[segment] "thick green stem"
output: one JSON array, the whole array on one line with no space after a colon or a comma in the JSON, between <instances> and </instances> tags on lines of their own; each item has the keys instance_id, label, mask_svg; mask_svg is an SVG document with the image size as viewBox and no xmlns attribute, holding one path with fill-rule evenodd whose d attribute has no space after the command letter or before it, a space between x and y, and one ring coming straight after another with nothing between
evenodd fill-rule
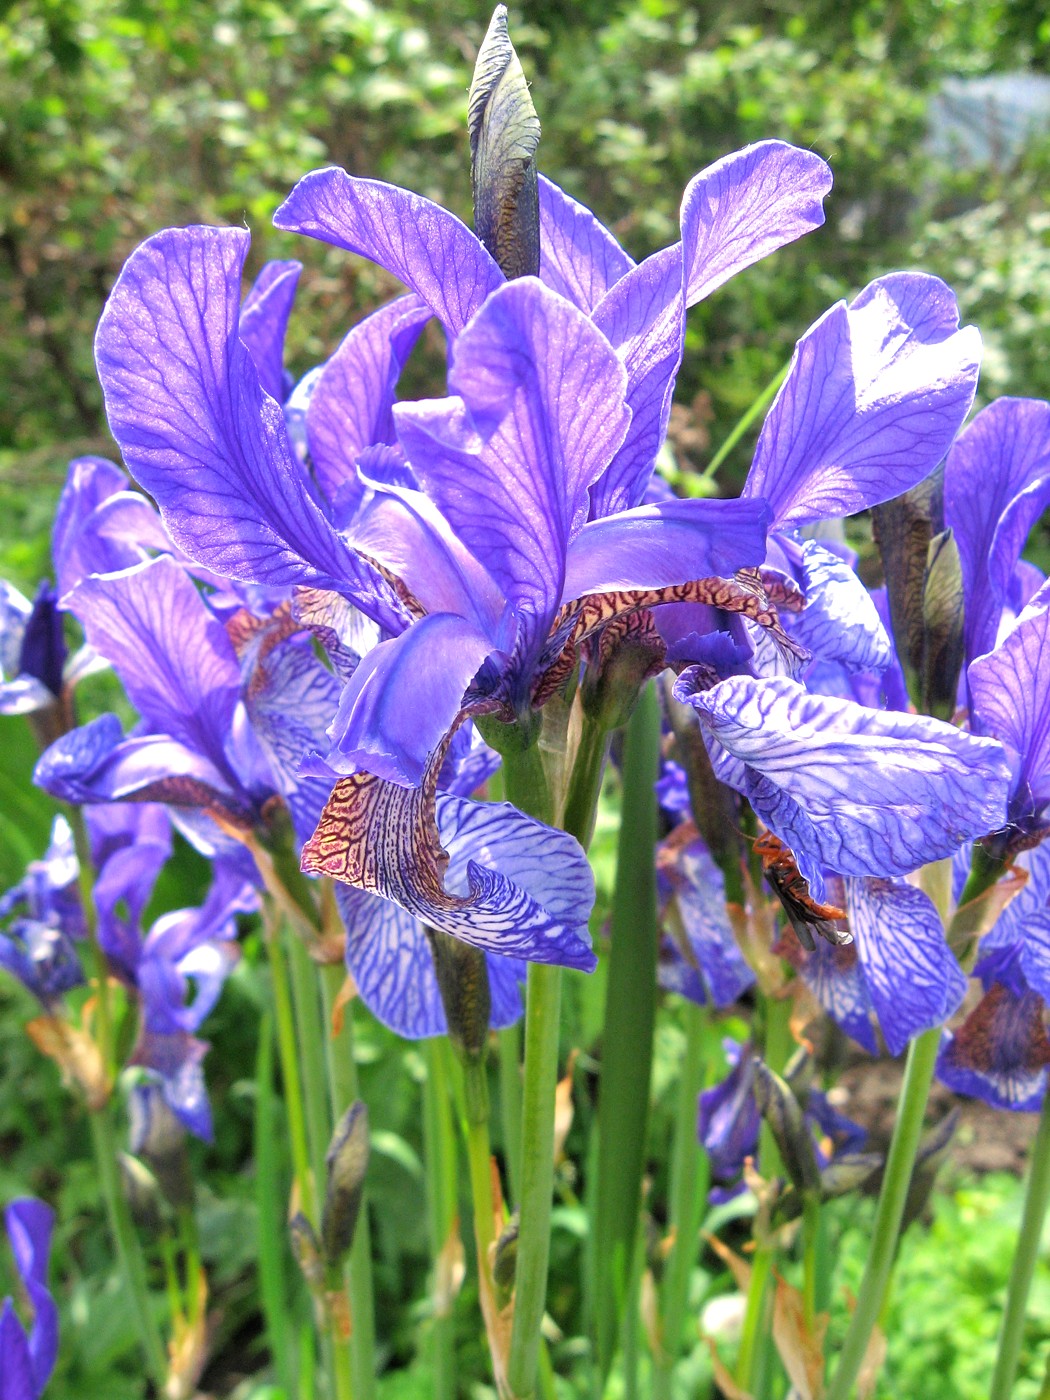
<instances>
[{"instance_id":1,"label":"thick green stem","mask_svg":"<svg viewBox=\"0 0 1050 1400\"><path fill-rule=\"evenodd\" d=\"M444 1258L456 1226L457 1206L457 1165L446 1057L449 1049L442 1038L431 1038L422 1042L427 1069L423 1087L424 1125L424 1154L427 1185L427 1202L432 1264L432 1294L434 1301L432 1332L433 1400L455 1400L456 1392L452 1301Z\"/></svg>"},{"instance_id":2,"label":"thick green stem","mask_svg":"<svg viewBox=\"0 0 1050 1400\"><path fill-rule=\"evenodd\" d=\"M294 1395L288 1296L283 1243L283 1228L279 1174L279 1141L277 1132L273 1078L274 1017L267 1009L260 1023L256 1081L254 1144L256 1187L256 1207L259 1224L259 1281L267 1337L278 1376L289 1396Z\"/></svg>"},{"instance_id":3,"label":"thick green stem","mask_svg":"<svg viewBox=\"0 0 1050 1400\"><path fill-rule=\"evenodd\" d=\"M522 1178L514 1314L507 1379L514 1397L525 1400L534 1393L541 1324L545 1306L553 1187L554 1106L558 1063L558 1038L561 995L561 968L532 962L528 968L525 1040L525 1069L522 1098Z\"/></svg>"},{"instance_id":4,"label":"thick green stem","mask_svg":"<svg viewBox=\"0 0 1050 1400\"><path fill-rule=\"evenodd\" d=\"M939 1025L920 1035L911 1043L896 1121L874 1223L871 1246L853 1317L840 1353L839 1363L824 1400L847 1400L863 1362L874 1325L879 1316L896 1251L900 1227L922 1129L926 1105L935 1067L941 1032Z\"/></svg>"},{"instance_id":5,"label":"thick green stem","mask_svg":"<svg viewBox=\"0 0 1050 1400\"><path fill-rule=\"evenodd\" d=\"M812 1332L817 1312L817 1267L820 1238L820 1196L814 1192L805 1192L803 1198L802 1236L803 1270L802 1302L804 1322L808 1331Z\"/></svg>"},{"instance_id":6,"label":"thick green stem","mask_svg":"<svg viewBox=\"0 0 1050 1400\"><path fill-rule=\"evenodd\" d=\"M1044 1222L1050 1197L1050 1094L1044 1098L1037 1134L1032 1148L1023 1214L1009 1282L996 1362L989 1400L1008 1400L1012 1394L1023 1338L1027 1303L1041 1244Z\"/></svg>"},{"instance_id":7,"label":"thick green stem","mask_svg":"<svg viewBox=\"0 0 1050 1400\"><path fill-rule=\"evenodd\" d=\"M673 1135L669 1195L669 1225L673 1243L665 1265L660 1294L661 1328L660 1354L654 1357L654 1400L670 1400L672 1373L679 1354L691 1275L696 1259L698 1239L709 1183L709 1160L697 1142L697 1098L703 1086L709 1010L688 1000L684 1004L686 1043L680 1071Z\"/></svg>"},{"instance_id":8,"label":"thick green stem","mask_svg":"<svg viewBox=\"0 0 1050 1400\"><path fill-rule=\"evenodd\" d=\"M109 1104L89 1114L95 1158L112 1234L117 1250L149 1376L160 1393L163 1388L167 1372L167 1363L163 1341L152 1311L147 1281L145 1261L132 1222L120 1181L116 1142Z\"/></svg>"},{"instance_id":9,"label":"thick green stem","mask_svg":"<svg viewBox=\"0 0 1050 1400\"><path fill-rule=\"evenodd\" d=\"M354 1400L371 1400L375 1393L375 1325L371 1246L366 1192L362 1199L351 1249L344 1273L350 1306L351 1330L349 1350L352 1366ZM360 1097L358 1075L354 1053L352 1003L343 1006L337 1029L336 1004L345 976L342 964L326 964L320 969L324 1017L324 1039L332 1120L338 1122L351 1104ZM347 1349L336 1342L335 1350L337 1355Z\"/></svg>"},{"instance_id":10,"label":"thick green stem","mask_svg":"<svg viewBox=\"0 0 1050 1400\"><path fill-rule=\"evenodd\" d=\"M318 1204L322 1200L326 1175L325 1158L333 1127L326 1071L325 1038L322 1028L322 1014L315 966L301 939L293 930L289 930L287 941L308 1139L311 1165ZM319 1225L319 1215L312 1223Z\"/></svg>"},{"instance_id":11,"label":"thick green stem","mask_svg":"<svg viewBox=\"0 0 1050 1400\"><path fill-rule=\"evenodd\" d=\"M608 1376L619 1337L631 1275L646 1152L652 1048L655 1022L658 921L654 848L657 840L657 808L654 787L659 765L660 711L655 689L650 685L643 693L627 727L623 758L623 801L611 929L598 1113L599 1150L594 1219L594 1312L598 1362L603 1380Z\"/></svg>"}]
</instances>

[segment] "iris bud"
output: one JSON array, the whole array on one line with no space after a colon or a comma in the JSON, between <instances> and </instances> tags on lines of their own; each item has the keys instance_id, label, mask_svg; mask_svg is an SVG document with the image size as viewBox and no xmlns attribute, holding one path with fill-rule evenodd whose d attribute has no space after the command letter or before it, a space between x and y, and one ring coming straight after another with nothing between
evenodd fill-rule
<instances>
[{"instance_id":1,"label":"iris bud","mask_svg":"<svg viewBox=\"0 0 1050 1400\"><path fill-rule=\"evenodd\" d=\"M351 1247L361 1204L369 1154L368 1113L363 1101L355 1101L345 1113L335 1130L326 1156L327 1180L321 1225L321 1248L326 1264L336 1266Z\"/></svg>"}]
</instances>

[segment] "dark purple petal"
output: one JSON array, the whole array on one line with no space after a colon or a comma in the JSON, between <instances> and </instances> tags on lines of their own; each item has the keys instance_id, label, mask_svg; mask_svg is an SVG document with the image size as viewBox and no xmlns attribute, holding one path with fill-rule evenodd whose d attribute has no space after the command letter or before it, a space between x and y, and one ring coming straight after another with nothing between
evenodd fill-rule
<instances>
[{"instance_id":1,"label":"dark purple petal","mask_svg":"<svg viewBox=\"0 0 1050 1400\"><path fill-rule=\"evenodd\" d=\"M791 635L818 658L838 662L850 673L868 672L883 673L894 659L892 645L871 597L852 568L817 541L805 541L802 549L801 582L806 601L800 614L786 614L785 622Z\"/></svg>"},{"instance_id":2,"label":"dark purple petal","mask_svg":"<svg viewBox=\"0 0 1050 1400\"><path fill-rule=\"evenodd\" d=\"M824 223L823 200L831 189L832 175L826 163L812 152L770 139L726 156L694 177L686 188L682 201L681 220L687 303L689 307L709 295L738 272Z\"/></svg>"},{"instance_id":3,"label":"dark purple petal","mask_svg":"<svg viewBox=\"0 0 1050 1400\"><path fill-rule=\"evenodd\" d=\"M225 747L239 695L240 671L226 630L210 612L186 572L166 555L116 575L83 580L69 597L68 604L82 622L90 644L114 666L132 703L153 732L167 734L211 760L221 771L227 767Z\"/></svg>"},{"instance_id":4,"label":"dark purple petal","mask_svg":"<svg viewBox=\"0 0 1050 1400\"><path fill-rule=\"evenodd\" d=\"M955 1092L979 1098L994 1107L1023 1111L1039 1111L1046 1092L1050 1047L1043 1021L1043 999L1030 992L1018 997L1001 984L994 984L968 1018L954 1033L945 1032L939 1053L936 1072L942 1083Z\"/></svg>"},{"instance_id":5,"label":"dark purple petal","mask_svg":"<svg viewBox=\"0 0 1050 1400\"><path fill-rule=\"evenodd\" d=\"M0 1315L0 1400L38 1400L38 1393L27 1338L10 1299L5 1297Z\"/></svg>"},{"instance_id":6,"label":"dark purple petal","mask_svg":"<svg viewBox=\"0 0 1050 1400\"><path fill-rule=\"evenodd\" d=\"M238 336L248 349L257 370L263 391L282 405L287 397L286 378L284 367L284 342L302 265L295 261L271 261L264 266L241 306L238 322Z\"/></svg>"},{"instance_id":7,"label":"dark purple petal","mask_svg":"<svg viewBox=\"0 0 1050 1400\"><path fill-rule=\"evenodd\" d=\"M379 1020L404 1038L415 1039L446 1034L447 1026L429 943L418 919L386 899L339 884L335 894L347 932L346 965L365 1004ZM521 985L525 975L525 964L518 959L487 956L492 1004L491 1025L494 1030L513 1023L521 1014Z\"/></svg>"},{"instance_id":8,"label":"dark purple petal","mask_svg":"<svg viewBox=\"0 0 1050 1400\"><path fill-rule=\"evenodd\" d=\"M596 964L586 926L594 896L593 876L582 849L572 837L528 818L507 804L476 803L438 793L434 817L433 778L422 788L404 788L361 772L338 783L316 834L303 849L303 870L323 874L391 900L429 926L500 955L591 970Z\"/></svg>"},{"instance_id":9,"label":"dark purple petal","mask_svg":"<svg viewBox=\"0 0 1050 1400\"><path fill-rule=\"evenodd\" d=\"M136 479L156 500L174 540L192 557L224 576L270 585L312 583L345 591L366 610L384 616L392 609L373 575L345 546L313 498L301 466L291 449L281 407L262 390L255 364L237 332L242 270L250 239L243 230L196 227L162 232L144 243L128 260L103 313L96 338L96 358L111 428Z\"/></svg>"},{"instance_id":10,"label":"dark purple petal","mask_svg":"<svg viewBox=\"0 0 1050 1400\"><path fill-rule=\"evenodd\" d=\"M155 882L170 853L170 842L142 840L111 855L99 872L94 895L98 918L98 939L111 964L130 985L136 984L142 945L141 919L152 893Z\"/></svg>"},{"instance_id":11,"label":"dark purple petal","mask_svg":"<svg viewBox=\"0 0 1050 1400\"><path fill-rule=\"evenodd\" d=\"M967 426L952 449L945 466L944 491L945 524L953 530L961 561L965 593L965 633L967 657L971 660L994 648L999 620L1016 567L1030 529L1050 501L1050 404L1030 399L1001 398L984 409Z\"/></svg>"},{"instance_id":12,"label":"dark purple petal","mask_svg":"<svg viewBox=\"0 0 1050 1400\"><path fill-rule=\"evenodd\" d=\"M417 476L453 530L525 618L526 635L520 646L526 655L542 642L561 598L565 555L572 534L586 518L588 488L608 463L623 438L630 416L624 402L625 373L612 349L584 315L533 278L521 278L494 293L455 344L448 386L459 397L396 407L397 431Z\"/></svg>"},{"instance_id":13,"label":"dark purple petal","mask_svg":"<svg viewBox=\"0 0 1050 1400\"><path fill-rule=\"evenodd\" d=\"M731 577L738 568L760 563L765 551L765 531L768 515L761 501L677 500L647 505L587 523L569 546L563 595L566 601L591 593L640 588L659 588L713 576Z\"/></svg>"},{"instance_id":14,"label":"dark purple petal","mask_svg":"<svg viewBox=\"0 0 1050 1400\"><path fill-rule=\"evenodd\" d=\"M546 285L584 311L591 312L609 289L635 265L613 236L586 207L574 200L544 175L538 177L540 220L540 278Z\"/></svg>"},{"instance_id":15,"label":"dark purple petal","mask_svg":"<svg viewBox=\"0 0 1050 1400\"><path fill-rule=\"evenodd\" d=\"M354 478L356 461L363 450L373 445L394 442L392 412L395 388L403 366L432 311L415 296L402 297L381 308L352 329L324 367L310 397L305 420L311 463L322 490L330 500L343 483Z\"/></svg>"},{"instance_id":16,"label":"dark purple petal","mask_svg":"<svg viewBox=\"0 0 1050 1400\"><path fill-rule=\"evenodd\" d=\"M972 723L977 732L993 736L1005 745L1014 769L1009 813L1011 821L1027 826L1039 823L1050 794L1050 604L1050 586L1043 587L998 648L972 663L968 670Z\"/></svg>"},{"instance_id":17,"label":"dark purple petal","mask_svg":"<svg viewBox=\"0 0 1050 1400\"><path fill-rule=\"evenodd\" d=\"M45 581L40 585L30 613L25 621L18 670L21 675L38 679L54 697L59 697L63 687L63 673L67 652L64 638L62 617L58 609L56 591Z\"/></svg>"},{"instance_id":18,"label":"dark purple petal","mask_svg":"<svg viewBox=\"0 0 1050 1400\"><path fill-rule=\"evenodd\" d=\"M657 848L658 869L675 901L667 916L672 936L665 938L659 973L661 985L702 1004L729 1007L756 978L737 945L726 909L724 878L700 839L683 846L672 837ZM680 933L675 927L674 908L680 920Z\"/></svg>"},{"instance_id":19,"label":"dark purple petal","mask_svg":"<svg viewBox=\"0 0 1050 1400\"><path fill-rule=\"evenodd\" d=\"M972 404L980 361L980 337L973 327L958 329L958 309L951 291L937 278L917 273L898 273L874 281L849 305L834 305L798 342L789 372L767 416L743 493L770 501L778 527L799 526L824 518L853 514L903 492L924 478L943 457Z\"/></svg>"},{"instance_id":20,"label":"dark purple petal","mask_svg":"<svg viewBox=\"0 0 1050 1400\"><path fill-rule=\"evenodd\" d=\"M923 1031L944 1023L962 1002L968 981L948 946L940 916L925 892L898 879L849 879L845 882L849 925L857 947L858 959L873 1007L891 1055L900 1054L911 1038Z\"/></svg>"},{"instance_id":21,"label":"dark purple petal","mask_svg":"<svg viewBox=\"0 0 1050 1400\"><path fill-rule=\"evenodd\" d=\"M950 855L965 839L999 829L1004 823L1008 770L1001 747L926 716L871 710L846 700L808 694L800 684L783 677L759 680L744 676L729 678L707 691L693 692L686 672L674 688L677 697L697 710L705 733L744 769L742 789L763 821L794 850L812 856L831 871L856 875L897 875Z\"/></svg>"},{"instance_id":22,"label":"dark purple petal","mask_svg":"<svg viewBox=\"0 0 1050 1400\"><path fill-rule=\"evenodd\" d=\"M400 636L382 643L364 657L346 686L329 732L332 743L325 760L333 772L351 772L362 766L391 782L415 785L421 782L429 760L453 725L462 705L465 691L491 650L491 642L471 624L451 614L434 614L419 620Z\"/></svg>"},{"instance_id":23,"label":"dark purple petal","mask_svg":"<svg viewBox=\"0 0 1050 1400\"><path fill-rule=\"evenodd\" d=\"M5 1223L17 1269L24 1286L34 1315L29 1341L29 1352L35 1388L29 1395L33 1400L41 1394L54 1368L58 1344L58 1311L46 1285L54 1212L43 1202L30 1198L21 1198L12 1202L4 1211ZM5 1374L6 1357L0 1345L0 1377Z\"/></svg>"},{"instance_id":24,"label":"dark purple petal","mask_svg":"<svg viewBox=\"0 0 1050 1400\"><path fill-rule=\"evenodd\" d=\"M419 296L454 335L458 334L490 293L504 283L503 273L475 235L458 218L426 198L383 182L351 176L341 169L333 167L316 171L301 179L274 217L274 227L322 240L378 263Z\"/></svg>"},{"instance_id":25,"label":"dark purple petal","mask_svg":"<svg viewBox=\"0 0 1050 1400\"><path fill-rule=\"evenodd\" d=\"M734 1047L736 1057L727 1079L699 1095L698 1118L698 1138L710 1158L712 1175L720 1182L730 1181L742 1170L745 1158L757 1154L761 1119L753 1093L754 1063L749 1048Z\"/></svg>"}]
</instances>

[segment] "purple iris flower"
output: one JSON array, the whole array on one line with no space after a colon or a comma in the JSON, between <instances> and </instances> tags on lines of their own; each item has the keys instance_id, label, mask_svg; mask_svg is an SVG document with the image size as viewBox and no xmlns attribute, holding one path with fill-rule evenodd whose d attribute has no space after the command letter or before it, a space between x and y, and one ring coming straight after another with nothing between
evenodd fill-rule
<instances>
[{"instance_id":1,"label":"purple iris flower","mask_svg":"<svg viewBox=\"0 0 1050 1400\"><path fill-rule=\"evenodd\" d=\"M984 988L983 998L960 1026L944 1035L936 1069L941 1080L955 1091L977 1097L995 1107L1026 1111L1039 1110L1047 1089L1050 1048L1044 1012L1050 999L1050 850L1045 843L1020 857L1017 864L1027 870L1028 881L1006 906L990 931L980 940L974 972Z\"/></svg>"},{"instance_id":2,"label":"purple iris flower","mask_svg":"<svg viewBox=\"0 0 1050 1400\"><path fill-rule=\"evenodd\" d=\"M724 876L691 822L684 822L656 848L658 885L664 909L665 934L662 940L658 975L661 986L701 1004L729 1007L756 979L737 944L726 907Z\"/></svg>"},{"instance_id":3,"label":"purple iris flower","mask_svg":"<svg viewBox=\"0 0 1050 1400\"><path fill-rule=\"evenodd\" d=\"M77 891L78 867L72 833L65 818L60 816L54 821L49 849L42 860L31 862L19 884L0 896L0 921L7 921L6 932L0 934L0 965L16 978L49 1010L69 990L85 981L74 943L84 935L83 917Z\"/></svg>"},{"instance_id":4,"label":"purple iris flower","mask_svg":"<svg viewBox=\"0 0 1050 1400\"><path fill-rule=\"evenodd\" d=\"M54 1369L58 1343L58 1311L47 1285L47 1273L54 1214L50 1207L33 1198L22 1198L11 1202L4 1211L4 1220L16 1267L32 1311L32 1324L28 1334L18 1316L11 1298L5 1298L0 1316L0 1400L39 1400Z\"/></svg>"}]
</instances>

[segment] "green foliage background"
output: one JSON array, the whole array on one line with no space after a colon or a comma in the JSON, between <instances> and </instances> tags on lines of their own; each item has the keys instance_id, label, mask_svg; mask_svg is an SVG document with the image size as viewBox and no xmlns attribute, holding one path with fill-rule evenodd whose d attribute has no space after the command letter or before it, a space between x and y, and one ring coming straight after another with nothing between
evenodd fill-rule
<instances>
[{"instance_id":1,"label":"green foliage background","mask_svg":"<svg viewBox=\"0 0 1050 1400\"><path fill-rule=\"evenodd\" d=\"M273 232L269 217L301 173L329 162L412 187L470 216L464 126L470 66L488 18L487 5L460 0L109 0L23 0L0 8L0 571L29 590L49 571L49 519L70 455L109 451L90 345L100 307L127 253L158 227L195 222L246 223L253 233L252 273L269 257L298 257L307 265L290 334L291 367L300 373L330 353L349 325L393 289L383 274L340 252ZM786 359L795 340L830 303L894 267L922 267L945 276L986 338L984 393L1050 394L1050 220L1045 199L1050 143L1036 143L1008 169L973 174L935 165L922 151L928 97L945 75L1050 67L1050 22L1030 0L717 0L538 0L512 8L512 28L543 123L541 168L596 211L637 257L674 239L680 190L698 169L748 141L777 136L817 150L832 163L836 181L824 229L745 273L692 313L673 429L682 465L699 469ZM0 986L0 1197L31 1187L57 1202L64 1345L54 1400L132 1400L143 1393L126 1311L111 1275L83 1124L20 1030L30 1004ZM931 1233L911 1232L902 1257L883 1395L969 1400L983 1395L1019 1207L1018 1184L1005 1177L954 1183L936 1201ZM208 1029L219 1135L202 1175L201 1225L220 1315L211 1391L264 1400L266 1361L251 1278L258 1230L251 1140L259 1011L269 1000L265 973L250 934L245 957ZM427 1396L429 1375L417 1345L421 1315L402 1300L423 1295L427 1255L419 1205L418 1060L373 1025L362 1034L362 1072L377 1134L371 1185L388 1400ZM26 727L7 721L0 750L0 889L46 844L50 807L29 785L33 747ZM580 1330L573 1181L565 1178L554 1246L557 1321ZM1050 1346L1050 1271L1040 1270L1019 1398L1036 1396ZM658 1048L654 1152L662 1152L680 1035L671 1018ZM204 874L185 848L153 912L192 900ZM865 1244L865 1208L836 1222L846 1279L859 1278ZM460 1309L464 1373L484 1374L483 1349L469 1296ZM572 1004L566 1043L591 1044L600 987ZM585 1055L577 1072L577 1146L582 1149L589 1113ZM727 487L746 471L753 434L727 460ZM437 348L416 374L439 392ZM698 1268L693 1299L699 1308L715 1276ZM698 1345L692 1373L698 1386L710 1372L706 1351ZM599 884L610 858L609 839L598 847ZM840 1297L831 1328L840 1335L847 1315Z\"/></svg>"}]
</instances>

